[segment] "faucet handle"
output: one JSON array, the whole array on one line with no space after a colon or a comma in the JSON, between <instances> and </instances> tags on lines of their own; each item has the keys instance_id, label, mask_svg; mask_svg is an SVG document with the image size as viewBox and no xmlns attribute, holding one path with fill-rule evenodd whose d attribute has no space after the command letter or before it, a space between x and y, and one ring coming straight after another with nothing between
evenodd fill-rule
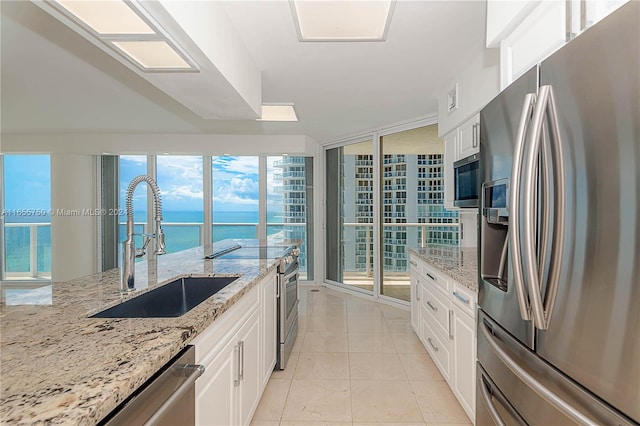
<instances>
[{"instance_id":1,"label":"faucet handle","mask_svg":"<svg viewBox=\"0 0 640 426\"><path fill-rule=\"evenodd\" d=\"M145 248L136 248L135 251L135 256L136 258L140 258L144 256L146 253Z\"/></svg>"}]
</instances>

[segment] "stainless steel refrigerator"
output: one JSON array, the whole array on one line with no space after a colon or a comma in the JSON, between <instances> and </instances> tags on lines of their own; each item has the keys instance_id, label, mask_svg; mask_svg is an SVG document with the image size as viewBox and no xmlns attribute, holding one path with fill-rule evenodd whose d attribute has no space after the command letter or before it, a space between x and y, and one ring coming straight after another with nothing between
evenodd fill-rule
<instances>
[{"instance_id":1,"label":"stainless steel refrigerator","mask_svg":"<svg viewBox=\"0 0 640 426\"><path fill-rule=\"evenodd\" d=\"M477 424L527 424L534 425L605 424L619 425L640 423L640 1L631 1L579 36L510 85L481 111L480 177L483 182L480 207L480 269L478 306Z\"/></svg>"}]
</instances>

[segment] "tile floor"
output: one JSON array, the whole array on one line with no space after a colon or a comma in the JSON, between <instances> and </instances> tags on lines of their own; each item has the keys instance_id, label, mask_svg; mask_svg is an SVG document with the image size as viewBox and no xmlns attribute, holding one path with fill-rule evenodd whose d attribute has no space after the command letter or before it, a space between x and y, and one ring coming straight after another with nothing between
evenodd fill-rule
<instances>
[{"instance_id":1,"label":"tile floor","mask_svg":"<svg viewBox=\"0 0 640 426\"><path fill-rule=\"evenodd\" d=\"M410 315L408 311L321 287L300 287L299 332L287 369L273 373L254 416L252 426L336 425L471 425L470 421L410 326Z\"/></svg>"}]
</instances>

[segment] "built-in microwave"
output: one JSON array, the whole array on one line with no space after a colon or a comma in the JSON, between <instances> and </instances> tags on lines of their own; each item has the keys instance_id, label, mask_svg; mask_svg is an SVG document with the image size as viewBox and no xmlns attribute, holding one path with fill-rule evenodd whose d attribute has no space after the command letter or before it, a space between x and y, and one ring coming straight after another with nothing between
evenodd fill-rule
<instances>
[{"instance_id":1,"label":"built-in microwave","mask_svg":"<svg viewBox=\"0 0 640 426\"><path fill-rule=\"evenodd\" d=\"M454 206L463 207L478 207L479 193L479 184L478 180L479 172L479 154L475 154L453 163L454 178Z\"/></svg>"}]
</instances>

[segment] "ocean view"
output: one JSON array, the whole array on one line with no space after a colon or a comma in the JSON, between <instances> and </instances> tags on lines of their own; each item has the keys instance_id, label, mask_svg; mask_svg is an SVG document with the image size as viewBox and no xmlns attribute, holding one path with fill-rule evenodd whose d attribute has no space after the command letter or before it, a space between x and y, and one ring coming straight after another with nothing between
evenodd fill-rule
<instances>
[{"instance_id":1,"label":"ocean view","mask_svg":"<svg viewBox=\"0 0 640 426\"><path fill-rule=\"evenodd\" d=\"M50 218L49 214L38 216L16 216L6 217L5 239L6 243L6 273L30 273L30 257L31 231L35 232L37 236L37 268L39 272L49 272L51 268L51 245ZM204 213L195 211L163 211L163 230L165 234L167 253L176 252L199 245L201 229ZM213 222L234 225L213 225L213 242L231 238L257 238L258 211L213 211ZM279 212L269 212L267 216L267 234L272 235L282 230L282 218ZM124 240L126 216L120 216L120 241ZM135 211L134 220L139 222L145 219L145 211ZM136 246L142 246L142 237L136 237ZM142 233L142 225L136 225L135 233ZM192 223L195 225L170 225L170 223ZM11 224L23 224L30 223L30 225L18 226Z\"/></svg>"}]
</instances>

